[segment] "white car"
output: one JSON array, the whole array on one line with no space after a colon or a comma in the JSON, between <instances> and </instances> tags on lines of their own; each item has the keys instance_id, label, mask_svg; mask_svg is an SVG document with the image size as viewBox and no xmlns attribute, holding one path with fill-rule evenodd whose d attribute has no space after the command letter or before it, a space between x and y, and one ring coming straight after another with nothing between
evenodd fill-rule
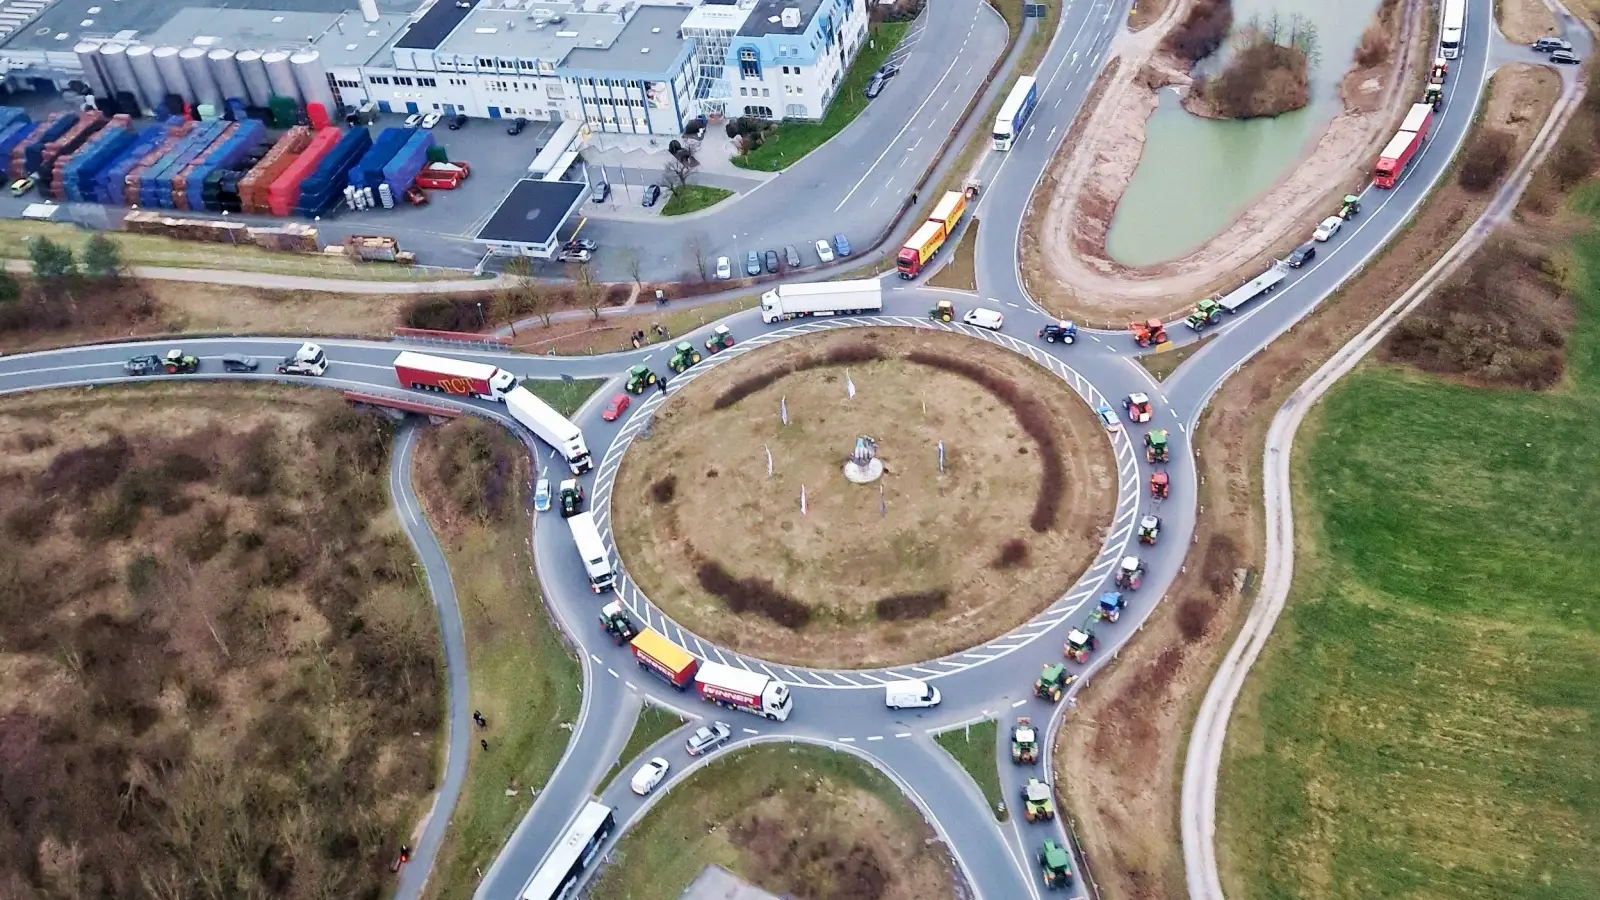
<instances>
[{"instance_id":1,"label":"white car","mask_svg":"<svg viewBox=\"0 0 1600 900\"><path fill-rule=\"evenodd\" d=\"M832 248L827 240L817 240L815 243L815 248L819 258L822 263L828 263L834 260L835 256Z\"/></svg>"},{"instance_id":2,"label":"white car","mask_svg":"<svg viewBox=\"0 0 1600 900\"><path fill-rule=\"evenodd\" d=\"M537 512L544 512L549 510L551 506L551 491L549 479L540 477L537 482L535 497L535 508Z\"/></svg>"},{"instance_id":3,"label":"white car","mask_svg":"<svg viewBox=\"0 0 1600 900\"><path fill-rule=\"evenodd\" d=\"M425 129L433 129L441 120L443 116L439 113L430 113L425 115L421 122L421 127Z\"/></svg>"},{"instance_id":4,"label":"white car","mask_svg":"<svg viewBox=\"0 0 1600 900\"><path fill-rule=\"evenodd\" d=\"M404 121L404 127L409 128L417 128L421 123L424 117L419 113L415 113L408 116Z\"/></svg>"},{"instance_id":5,"label":"white car","mask_svg":"<svg viewBox=\"0 0 1600 900\"><path fill-rule=\"evenodd\" d=\"M1330 216L1322 221L1313 233L1314 241L1327 241L1339 232L1344 220L1338 216Z\"/></svg>"},{"instance_id":6,"label":"white car","mask_svg":"<svg viewBox=\"0 0 1600 900\"><path fill-rule=\"evenodd\" d=\"M648 795L663 779L669 768L669 762L663 758L657 757L649 760L633 775L630 781L630 788L635 795L643 796Z\"/></svg>"},{"instance_id":7,"label":"white car","mask_svg":"<svg viewBox=\"0 0 1600 900\"><path fill-rule=\"evenodd\" d=\"M965 324L997 331L1001 330L1004 320L1003 315L996 311L985 308L973 308L962 317Z\"/></svg>"},{"instance_id":8,"label":"white car","mask_svg":"<svg viewBox=\"0 0 1600 900\"><path fill-rule=\"evenodd\" d=\"M721 280L726 280L731 278L731 263L728 257L724 256L717 258L716 267L716 277Z\"/></svg>"}]
</instances>

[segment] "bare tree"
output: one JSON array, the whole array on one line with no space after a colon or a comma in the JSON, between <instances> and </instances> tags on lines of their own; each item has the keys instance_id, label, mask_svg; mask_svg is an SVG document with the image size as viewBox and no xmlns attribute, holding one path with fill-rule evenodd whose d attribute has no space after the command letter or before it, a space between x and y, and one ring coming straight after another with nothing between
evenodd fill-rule
<instances>
[{"instance_id":1,"label":"bare tree","mask_svg":"<svg viewBox=\"0 0 1600 900\"><path fill-rule=\"evenodd\" d=\"M702 236L698 233L690 236L686 244L686 248L690 253L695 262L700 281L706 281L708 277L708 266L707 257Z\"/></svg>"},{"instance_id":2,"label":"bare tree","mask_svg":"<svg viewBox=\"0 0 1600 900\"><path fill-rule=\"evenodd\" d=\"M595 282L589 268L584 265L576 265L570 268L576 269L572 274L575 285L575 296L580 305L590 310L593 317L597 322L601 319L601 309L604 303L605 293L603 287Z\"/></svg>"},{"instance_id":3,"label":"bare tree","mask_svg":"<svg viewBox=\"0 0 1600 900\"><path fill-rule=\"evenodd\" d=\"M681 159L673 159L666 164L663 176L670 190L675 191L680 188L688 186L695 172L695 166L692 162Z\"/></svg>"},{"instance_id":4,"label":"bare tree","mask_svg":"<svg viewBox=\"0 0 1600 900\"><path fill-rule=\"evenodd\" d=\"M626 248L623 252L623 257L630 277L635 283L637 288L642 291L643 287L641 274L642 270L642 260L637 250L633 248Z\"/></svg>"},{"instance_id":5,"label":"bare tree","mask_svg":"<svg viewBox=\"0 0 1600 900\"><path fill-rule=\"evenodd\" d=\"M551 326L553 316L558 304L557 292L552 285L541 282L533 282L529 287L526 296L529 312L539 317L547 328Z\"/></svg>"}]
</instances>

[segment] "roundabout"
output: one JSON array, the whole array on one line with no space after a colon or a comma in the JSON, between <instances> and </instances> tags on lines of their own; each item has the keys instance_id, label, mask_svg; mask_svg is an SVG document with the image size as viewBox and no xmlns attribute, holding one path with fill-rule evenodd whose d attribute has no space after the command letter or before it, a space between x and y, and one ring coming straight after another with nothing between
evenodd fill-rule
<instances>
[{"instance_id":1,"label":"roundabout","mask_svg":"<svg viewBox=\"0 0 1600 900\"><path fill-rule=\"evenodd\" d=\"M1052 603L1092 560L1110 525L1117 484L1111 443L1090 410L1050 371L1009 350L931 328L838 329L802 336L731 359L672 394L624 456L610 496L612 529L620 555L640 590L682 626L728 649L791 665L856 668L921 662L1002 634ZM858 442L876 450L861 467L850 459Z\"/></svg>"}]
</instances>

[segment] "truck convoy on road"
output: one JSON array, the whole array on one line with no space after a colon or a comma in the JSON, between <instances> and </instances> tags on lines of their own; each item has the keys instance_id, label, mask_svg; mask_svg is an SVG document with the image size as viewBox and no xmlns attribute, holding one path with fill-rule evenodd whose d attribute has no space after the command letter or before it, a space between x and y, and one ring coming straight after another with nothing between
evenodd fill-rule
<instances>
[{"instance_id":1,"label":"truck convoy on road","mask_svg":"<svg viewBox=\"0 0 1600 900\"><path fill-rule=\"evenodd\" d=\"M688 690L693 684L702 699L725 708L736 709L779 721L787 720L792 711L792 696L787 686L771 676L742 668L701 660L652 629L644 628L631 640L630 649L639 666L659 677L678 690Z\"/></svg>"},{"instance_id":2,"label":"truck convoy on road","mask_svg":"<svg viewBox=\"0 0 1600 900\"><path fill-rule=\"evenodd\" d=\"M1433 113L1433 106L1429 103L1418 103L1413 105L1403 121L1399 130L1381 152L1374 168L1374 185L1379 188L1393 189L1409 163L1417 154L1424 143Z\"/></svg>"},{"instance_id":3,"label":"truck convoy on road","mask_svg":"<svg viewBox=\"0 0 1600 900\"><path fill-rule=\"evenodd\" d=\"M897 272L902 279L912 279L922 272L932 258L947 241L958 225L967 208L967 194L959 191L946 192L935 207L930 217L911 237L903 246L896 257Z\"/></svg>"},{"instance_id":4,"label":"truck convoy on road","mask_svg":"<svg viewBox=\"0 0 1600 900\"><path fill-rule=\"evenodd\" d=\"M598 594L615 588L615 574L593 518L592 512L583 512L566 519L581 559L593 593Z\"/></svg>"},{"instance_id":5,"label":"truck convoy on road","mask_svg":"<svg viewBox=\"0 0 1600 900\"><path fill-rule=\"evenodd\" d=\"M761 314L763 322L767 324L798 318L882 312L883 306L881 281L875 279L786 285L764 293L761 298Z\"/></svg>"},{"instance_id":6,"label":"truck convoy on road","mask_svg":"<svg viewBox=\"0 0 1600 900\"><path fill-rule=\"evenodd\" d=\"M492 365L405 351L399 354L393 363L400 385L411 389L432 391L492 401L504 401L507 393L517 386L517 379L511 373Z\"/></svg>"}]
</instances>

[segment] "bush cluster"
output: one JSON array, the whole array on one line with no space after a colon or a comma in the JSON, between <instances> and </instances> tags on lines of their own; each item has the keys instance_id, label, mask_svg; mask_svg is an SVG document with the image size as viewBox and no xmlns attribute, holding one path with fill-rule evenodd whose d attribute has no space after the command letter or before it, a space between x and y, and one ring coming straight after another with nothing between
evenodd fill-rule
<instances>
[{"instance_id":1,"label":"bush cluster","mask_svg":"<svg viewBox=\"0 0 1600 900\"><path fill-rule=\"evenodd\" d=\"M1023 538L1011 538L1004 542L995 558L990 564L991 568L1003 570L1019 567L1025 564L1029 555L1029 546Z\"/></svg>"},{"instance_id":2,"label":"bush cluster","mask_svg":"<svg viewBox=\"0 0 1600 900\"><path fill-rule=\"evenodd\" d=\"M1482 127L1464 150L1458 174L1458 182L1463 189L1475 192L1482 192L1494 186L1509 168L1516 135L1507 130L1491 127Z\"/></svg>"},{"instance_id":3,"label":"bush cluster","mask_svg":"<svg viewBox=\"0 0 1600 900\"><path fill-rule=\"evenodd\" d=\"M525 448L504 429L476 417L469 416L456 420L440 430L440 452L436 461L435 473L451 503L460 514L483 522L499 522L507 520L515 509L515 480L519 474L519 461L525 457Z\"/></svg>"},{"instance_id":4,"label":"bush cluster","mask_svg":"<svg viewBox=\"0 0 1600 900\"><path fill-rule=\"evenodd\" d=\"M946 606L950 591L941 588L924 591L898 594L880 598L874 605L874 613L881 622L906 621L927 618Z\"/></svg>"},{"instance_id":5,"label":"bush cluster","mask_svg":"<svg viewBox=\"0 0 1600 900\"><path fill-rule=\"evenodd\" d=\"M697 580L702 589L722 600L732 612L742 614L748 612L760 615L781 626L794 630L805 627L811 621L812 613L810 608L778 590L773 583L765 579L737 578L715 561L701 560L696 567Z\"/></svg>"},{"instance_id":6,"label":"bush cluster","mask_svg":"<svg viewBox=\"0 0 1600 900\"><path fill-rule=\"evenodd\" d=\"M651 484L650 490L653 500L659 504L668 504L674 499L677 485L677 480L675 474L669 474Z\"/></svg>"},{"instance_id":7,"label":"bush cluster","mask_svg":"<svg viewBox=\"0 0 1600 900\"><path fill-rule=\"evenodd\" d=\"M1184 19L1164 39L1163 46L1179 58L1191 64L1208 57L1218 49L1227 35L1233 23L1233 13L1231 0L1198 0Z\"/></svg>"},{"instance_id":8,"label":"bush cluster","mask_svg":"<svg viewBox=\"0 0 1600 900\"><path fill-rule=\"evenodd\" d=\"M883 359L882 350L865 340L834 346L826 354L804 358L789 364L774 367L751 375L729 386L713 403L713 408L718 410L727 408L749 396L762 390L793 374L823 367L859 364Z\"/></svg>"}]
</instances>

